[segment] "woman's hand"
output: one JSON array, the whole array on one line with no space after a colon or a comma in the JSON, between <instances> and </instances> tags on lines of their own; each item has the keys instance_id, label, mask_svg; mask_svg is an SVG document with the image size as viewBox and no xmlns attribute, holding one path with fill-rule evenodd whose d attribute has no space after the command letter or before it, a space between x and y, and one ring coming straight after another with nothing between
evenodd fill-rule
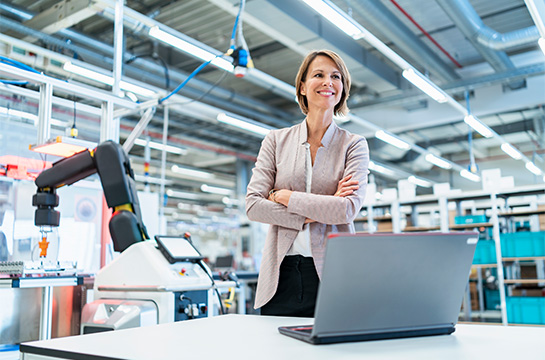
<instances>
[{"instance_id":1,"label":"woman's hand","mask_svg":"<svg viewBox=\"0 0 545 360\"><path fill-rule=\"evenodd\" d=\"M270 196L271 200L275 202L283 205L287 207L291 196L292 192L291 190L284 189L280 189L275 192Z\"/></svg>"},{"instance_id":2,"label":"woman's hand","mask_svg":"<svg viewBox=\"0 0 545 360\"><path fill-rule=\"evenodd\" d=\"M352 177L352 175L347 175L346 177L340 180L338 185L337 190L334 195L334 196L341 197L345 197L352 194L353 192L359 188L359 182L356 180L350 180Z\"/></svg>"}]
</instances>

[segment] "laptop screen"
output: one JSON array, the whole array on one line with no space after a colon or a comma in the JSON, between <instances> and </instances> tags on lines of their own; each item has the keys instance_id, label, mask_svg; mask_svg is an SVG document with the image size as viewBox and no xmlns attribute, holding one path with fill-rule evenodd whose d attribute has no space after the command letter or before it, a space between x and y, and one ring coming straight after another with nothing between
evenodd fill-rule
<instances>
[{"instance_id":1,"label":"laptop screen","mask_svg":"<svg viewBox=\"0 0 545 360\"><path fill-rule=\"evenodd\" d=\"M478 233L410 233L408 234L331 234L328 241L316 308L313 334L350 334L356 332L379 332L388 329L411 329L456 324L468 279L474 252L478 237Z\"/></svg>"}]
</instances>

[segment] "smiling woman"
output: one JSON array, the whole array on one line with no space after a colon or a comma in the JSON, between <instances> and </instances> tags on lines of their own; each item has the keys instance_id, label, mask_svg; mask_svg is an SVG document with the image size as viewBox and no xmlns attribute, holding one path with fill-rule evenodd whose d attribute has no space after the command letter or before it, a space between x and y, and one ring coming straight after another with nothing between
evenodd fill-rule
<instances>
[{"instance_id":1,"label":"smiling woman","mask_svg":"<svg viewBox=\"0 0 545 360\"><path fill-rule=\"evenodd\" d=\"M255 305L263 315L298 316L313 317L328 233L354 231L353 221L362 205L366 189L369 159L367 143L364 138L337 127L333 119L333 115L345 115L349 111L346 104L350 87L350 76L342 59L334 51L322 50L307 54L296 77L297 96L300 107L306 118L301 124L286 129L272 130L263 141L248 189L246 199L246 209L249 220L270 224L263 254L258 283Z\"/></svg>"}]
</instances>

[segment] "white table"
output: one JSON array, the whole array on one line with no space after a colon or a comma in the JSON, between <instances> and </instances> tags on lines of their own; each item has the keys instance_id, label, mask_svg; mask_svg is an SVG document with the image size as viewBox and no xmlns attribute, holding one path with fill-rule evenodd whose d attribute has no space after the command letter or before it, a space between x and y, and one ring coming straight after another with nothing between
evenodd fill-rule
<instances>
[{"instance_id":1,"label":"white table","mask_svg":"<svg viewBox=\"0 0 545 360\"><path fill-rule=\"evenodd\" d=\"M74 359L98 359L102 360L117 359L143 360L156 359L256 359L264 360L307 359L319 360L356 359L424 359L459 360L508 359L545 360L545 328L531 327L507 327L496 325L457 325L455 334L449 335L328 345L312 345L278 334L277 327L283 325L302 325L311 323L312 319L291 318L233 314L228 315L118 331L25 343L20 345L21 359L26 360L69 358Z\"/></svg>"}]
</instances>

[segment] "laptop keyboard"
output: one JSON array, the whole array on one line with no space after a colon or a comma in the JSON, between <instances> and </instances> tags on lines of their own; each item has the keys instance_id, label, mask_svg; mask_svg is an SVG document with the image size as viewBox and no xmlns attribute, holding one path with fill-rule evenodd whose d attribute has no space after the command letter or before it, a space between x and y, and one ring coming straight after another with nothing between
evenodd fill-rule
<instances>
[{"instance_id":1,"label":"laptop keyboard","mask_svg":"<svg viewBox=\"0 0 545 360\"><path fill-rule=\"evenodd\" d=\"M313 327L311 326L306 326L302 327L295 327L290 330L293 330L299 332L306 333L310 334L312 331Z\"/></svg>"}]
</instances>

